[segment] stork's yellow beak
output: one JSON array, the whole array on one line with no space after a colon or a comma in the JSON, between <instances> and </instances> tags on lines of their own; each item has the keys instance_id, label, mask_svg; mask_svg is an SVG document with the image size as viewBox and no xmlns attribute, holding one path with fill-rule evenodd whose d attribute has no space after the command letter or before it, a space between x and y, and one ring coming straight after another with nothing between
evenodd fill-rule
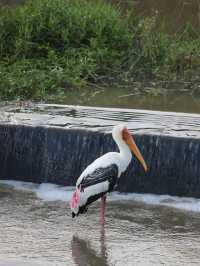
<instances>
[{"instance_id":1,"label":"stork's yellow beak","mask_svg":"<svg viewBox=\"0 0 200 266\"><path fill-rule=\"evenodd\" d=\"M143 167L146 172L148 169L146 163L137 146L133 138L127 128L126 127L123 129L122 136L123 140L125 141L130 148L130 149L136 157L139 160Z\"/></svg>"},{"instance_id":2,"label":"stork's yellow beak","mask_svg":"<svg viewBox=\"0 0 200 266\"><path fill-rule=\"evenodd\" d=\"M130 148L133 153L140 162L142 165L145 171L149 170L148 169L145 161L136 144L131 135L129 135L129 136L126 141L126 142Z\"/></svg>"}]
</instances>

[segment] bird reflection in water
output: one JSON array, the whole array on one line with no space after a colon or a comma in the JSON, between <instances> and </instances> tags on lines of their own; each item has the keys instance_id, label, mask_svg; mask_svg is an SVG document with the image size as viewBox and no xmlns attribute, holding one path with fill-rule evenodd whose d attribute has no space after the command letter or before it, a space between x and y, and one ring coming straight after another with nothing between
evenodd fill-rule
<instances>
[{"instance_id":1,"label":"bird reflection in water","mask_svg":"<svg viewBox=\"0 0 200 266\"><path fill-rule=\"evenodd\" d=\"M105 241L105 229L104 225L102 225L100 233L100 243L101 247L100 254L97 254L97 251L92 248L91 249L90 241L85 240L78 237L78 235L73 235L71 243L72 251L72 257L76 265L81 266L109 266L108 262L107 261L107 253Z\"/></svg>"}]
</instances>

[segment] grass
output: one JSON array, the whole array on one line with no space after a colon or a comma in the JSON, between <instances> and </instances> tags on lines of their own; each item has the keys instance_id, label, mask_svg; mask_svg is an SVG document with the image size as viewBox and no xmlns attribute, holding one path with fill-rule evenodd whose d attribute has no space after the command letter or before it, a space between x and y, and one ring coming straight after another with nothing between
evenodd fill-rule
<instances>
[{"instance_id":1,"label":"grass","mask_svg":"<svg viewBox=\"0 0 200 266\"><path fill-rule=\"evenodd\" d=\"M142 78L154 79L155 78L192 79L195 73L199 70L200 60L200 37L188 26L183 33L176 36L170 36L163 32L156 29L156 17L142 19L134 17L134 15L125 16L121 14L120 10L102 0L95 1L89 0L32 0L23 5L12 9L6 8L0 8L0 100L23 99L31 99L40 100L57 95L61 96L71 89L82 88L92 83L99 83L102 77L108 82L111 77L120 81Z\"/></svg>"}]
</instances>

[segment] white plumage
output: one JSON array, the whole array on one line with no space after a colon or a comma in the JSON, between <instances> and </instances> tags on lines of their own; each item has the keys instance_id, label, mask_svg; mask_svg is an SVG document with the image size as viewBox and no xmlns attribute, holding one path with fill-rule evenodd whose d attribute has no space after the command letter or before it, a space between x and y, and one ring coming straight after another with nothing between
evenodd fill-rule
<instances>
[{"instance_id":1,"label":"white plumage","mask_svg":"<svg viewBox=\"0 0 200 266\"><path fill-rule=\"evenodd\" d=\"M118 179L121 175L127 168L131 161L132 157L131 149L142 164L145 170L147 170L146 164L136 145L127 129L124 125L118 125L113 128L112 136L119 148L119 152L110 152L98 158L88 166L82 173L78 179L76 185L76 190L73 195L71 203L72 217L76 216L80 213L84 213L87 209L86 207L94 201L104 196L108 192L114 189Z\"/></svg>"}]
</instances>

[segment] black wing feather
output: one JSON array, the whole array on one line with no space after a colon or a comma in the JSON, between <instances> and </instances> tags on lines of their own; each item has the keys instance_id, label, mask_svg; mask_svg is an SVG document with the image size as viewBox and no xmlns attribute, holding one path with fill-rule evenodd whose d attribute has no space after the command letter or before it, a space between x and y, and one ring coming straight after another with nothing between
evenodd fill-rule
<instances>
[{"instance_id":1,"label":"black wing feather","mask_svg":"<svg viewBox=\"0 0 200 266\"><path fill-rule=\"evenodd\" d=\"M78 186L83 192L85 188L107 181L109 182L109 186L107 191L105 191L95 194L89 196L86 203L82 206L79 207L79 210L77 214L75 215L77 216L81 213L83 213L87 211L87 206L89 205L100 198L105 194L113 190L117 183L118 177L118 167L116 164L112 164L106 167L101 167L97 169L91 173L84 177L80 184Z\"/></svg>"},{"instance_id":2,"label":"black wing feather","mask_svg":"<svg viewBox=\"0 0 200 266\"><path fill-rule=\"evenodd\" d=\"M109 183L109 188L108 192L112 191L117 182L118 172L118 168L116 164L113 164L106 167L102 167L97 169L93 172L84 177L79 186L83 189L90 186L106 181L110 182Z\"/></svg>"}]
</instances>

